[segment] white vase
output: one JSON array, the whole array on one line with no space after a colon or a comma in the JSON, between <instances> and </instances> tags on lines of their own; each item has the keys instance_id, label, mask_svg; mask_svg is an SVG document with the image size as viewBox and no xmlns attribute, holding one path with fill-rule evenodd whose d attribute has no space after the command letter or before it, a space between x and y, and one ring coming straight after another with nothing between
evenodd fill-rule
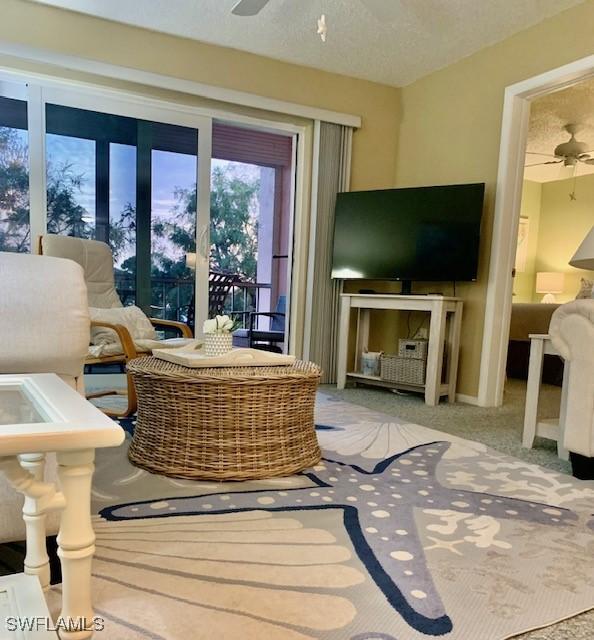
<instances>
[{"instance_id":1,"label":"white vase","mask_svg":"<svg viewBox=\"0 0 594 640\"><path fill-rule=\"evenodd\" d=\"M212 334L205 334L204 339L205 355L208 357L214 357L221 356L232 350L232 333L214 333Z\"/></svg>"}]
</instances>

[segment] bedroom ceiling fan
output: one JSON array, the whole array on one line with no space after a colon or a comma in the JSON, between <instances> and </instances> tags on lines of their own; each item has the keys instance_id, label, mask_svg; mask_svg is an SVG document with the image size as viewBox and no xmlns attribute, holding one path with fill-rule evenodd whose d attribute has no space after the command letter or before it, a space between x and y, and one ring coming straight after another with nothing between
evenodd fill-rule
<instances>
[{"instance_id":1,"label":"bedroom ceiling fan","mask_svg":"<svg viewBox=\"0 0 594 640\"><path fill-rule=\"evenodd\" d=\"M576 167L578 163L594 165L594 158L590 154L594 153L594 150L589 150L587 143L578 141L575 137L578 130L578 125L572 124L567 124L564 128L566 132L570 135L570 139L566 142L557 145L552 154L541 153L537 152L526 152L527 155L547 156L556 159L547 161L530 164L526 164L525 167L530 167L554 164L563 164L564 167Z\"/></svg>"}]
</instances>

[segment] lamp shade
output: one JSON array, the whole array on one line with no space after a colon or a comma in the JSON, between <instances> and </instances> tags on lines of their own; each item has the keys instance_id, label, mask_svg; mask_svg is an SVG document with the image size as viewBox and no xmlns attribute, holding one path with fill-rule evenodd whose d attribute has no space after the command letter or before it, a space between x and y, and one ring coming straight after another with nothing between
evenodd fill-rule
<instances>
[{"instance_id":1,"label":"lamp shade","mask_svg":"<svg viewBox=\"0 0 594 640\"><path fill-rule=\"evenodd\" d=\"M536 293L562 293L564 288L564 273L560 272L538 272L536 278Z\"/></svg>"},{"instance_id":2,"label":"lamp shade","mask_svg":"<svg viewBox=\"0 0 594 640\"><path fill-rule=\"evenodd\" d=\"M594 225L588 233L569 262L570 265L577 268L588 270L594 270Z\"/></svg>"}]
</instances>

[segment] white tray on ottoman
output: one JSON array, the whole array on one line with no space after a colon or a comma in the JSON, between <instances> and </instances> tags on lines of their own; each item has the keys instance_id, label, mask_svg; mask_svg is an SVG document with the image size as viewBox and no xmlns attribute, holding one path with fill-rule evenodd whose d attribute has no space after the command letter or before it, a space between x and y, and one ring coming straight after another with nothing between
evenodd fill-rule
<instances>
[{"instance_id":1,"label":"white tray on ottoman","mask_svg":"<svg viewBox=\"0 0 594 640\"><path fill-rule=\"evenodd\" d=\"M295 357L290 355L278 354L250 348L236 348L221 356L209 357L204 354L200 341L178 349L154 349L152 353L157 358L187 367L194 368L233 367L258 366L286 366L295 364Z\"/></svg>"}]
</instances>

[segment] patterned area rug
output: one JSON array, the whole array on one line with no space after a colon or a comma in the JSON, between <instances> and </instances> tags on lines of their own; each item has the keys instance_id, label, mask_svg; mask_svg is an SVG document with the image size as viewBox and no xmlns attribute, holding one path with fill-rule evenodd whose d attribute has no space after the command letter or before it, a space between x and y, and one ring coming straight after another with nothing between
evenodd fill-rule
<instances>
[{"instance_id":1,"label":"patterned area rug","mask_svg":"<svg viewBox=\"0 0 594 640\"><path fill-rule=\"evenodd\" d=\"M317 409L318 434L323 450L323 462L304 474L282 479L236 483L193 482L155 476L132 466L125 457L126 447L98 453L94 495L96 512L97 549L94 573L96 610L107 619L105 637L121 640L150 639L176 640L222 638L302 640L417 640L440 636L453 640L499 640L564 619L594 607L594 485L511 458L477 444L416 425L398 423L391 417L322 396Z\"/></svg>"}]
</instances>

